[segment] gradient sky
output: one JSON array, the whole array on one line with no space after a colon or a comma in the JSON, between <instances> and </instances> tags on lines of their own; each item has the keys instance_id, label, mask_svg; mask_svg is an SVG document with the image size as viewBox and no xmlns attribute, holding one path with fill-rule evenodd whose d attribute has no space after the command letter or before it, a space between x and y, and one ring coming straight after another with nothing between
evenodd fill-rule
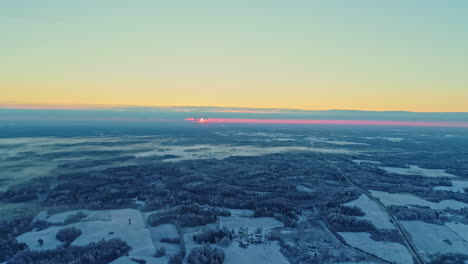
<instances>
[{"instance_id":1,"label":"gradient sky","mask_svg":"<svg viewBox=\"0 0 468 264\"><path fill-rule=\"evenodd\" d=\"M325 0L321 1L303 0L280 1L272 0L200 1L114 0L0 0L0 104L62 104L163 105L263 107L311 109L340 109L468 112L468 0L399 0L385 1L373 0L347 1Z\"/></svg>"}]
</instances>

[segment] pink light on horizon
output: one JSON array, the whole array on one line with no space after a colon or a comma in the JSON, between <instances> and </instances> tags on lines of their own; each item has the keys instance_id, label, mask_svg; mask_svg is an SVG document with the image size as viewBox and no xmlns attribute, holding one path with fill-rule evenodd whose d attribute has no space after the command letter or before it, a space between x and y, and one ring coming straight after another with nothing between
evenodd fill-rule
<instances>
[{"instance_id":1,"label":"pink light on horizon","mask_svg":"<svg viewBox=\"0 0 468 264\"><path fill-rule=\"evenodd\" d=\"M201 118L197 119L193 118L187 118L186 121L198 123L228 123L251 124L305 124L312 125L319 124L342 125L356 125L379 126L410 126L433 127L464 127L468 128L468 122L454 122L432 121L398 121L376 120L318 120L296 119L251 119L229 118Z\"/></svg>"},{"instance_id":2,"label":"pink light on horizon","mask_svg":"<svg viewBox=\"0 0 468 264\"><path fill-rule=\"evenodd\" d=\"M225 110L220 110L212 111L210 112L225 113L240 113L259 114L273 114L282 113L285 111L277 109L267 110L246 109L245 110L231 109L227 109Z\"/></svg>"}]
</instances>

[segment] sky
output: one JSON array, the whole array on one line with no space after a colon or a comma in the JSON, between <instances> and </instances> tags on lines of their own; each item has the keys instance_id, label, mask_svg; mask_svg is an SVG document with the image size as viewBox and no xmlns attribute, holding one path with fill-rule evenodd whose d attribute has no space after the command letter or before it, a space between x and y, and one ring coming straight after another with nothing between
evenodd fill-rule
<instances>
[{"instance_id":1,"label":"sky","mask_svg":"<svg viewBox=\"0 0 468 264\"><path fill-rule=\"evenodd\" d=\"M223 107L284 108L314 110L339 109L388 111L393 110L428 112L468 112L468 1L404 0L381 1L375 0L346 1L330 0L317 1L307 0L278 1L274 0L199 1L117 0L40 0L0 0L0 105L43 105L219 106Z\"/></svg>"}]
</instances>

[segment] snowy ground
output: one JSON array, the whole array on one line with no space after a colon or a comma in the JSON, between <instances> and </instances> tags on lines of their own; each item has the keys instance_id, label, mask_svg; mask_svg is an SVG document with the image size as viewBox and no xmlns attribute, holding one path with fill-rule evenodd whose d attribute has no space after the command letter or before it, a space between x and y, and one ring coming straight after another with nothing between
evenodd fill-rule
<instances>
[{"instance_id":1,"label":"snowy ground","mask_svg":"<svg viewBox=\"0 0 468 264\"><path fill-rule=\"evenodd\" d=\"M413 263L411 254L409 252L402 244L391 242L375 241L370 238L370 234L365 232L356 233L352 232L339 232L338 234L345 239L346 242L352 246L379 257L392 262L406 264Z\"/></svg>"},{"instance_id":2,"label":"snowy ground","mask_svg":"<svg viewBox=\"0 0 468 264\"><path fill-rule=\"evenodd\" d=\"M132 249L129 253L130 256L151 256L155 253L155 249L151 239L150 232L145 226L142 215L139 211L132 209L123 209L119 210L93 211L88 211L89 216L78 223L68 225L65 227L75 227L81 230L82 233L71 245L86 245L92 242L97 242L103 239L119 238L126 242ZM26 243L32 250L37 250L53 249L62 244L55 237L57 232L65 226L53 226L37 232L33 231L25 233L17 238L18 241ZM37 239L43 239L45 244L41 247L38 246ZM56 218L63 218L65 214L61 214ZM131 218L131 224L128 223Z\"/></svg>"},{"instance_id":3,"label":"snowy ground","mask_svg":"<svg viewBox=\"0 0 468 264\"><path fill-rule=\"evenodd\" d=\"M468 225L466 224L451 222L444 224L454 232L458 234L461 238L468 242Z\"/></svg>"},{"instance_id":4,"label":"snowy ground","mask_svg":"<svg viewBox=\"0 0 468 264\"><path fill-rule=\"evenodd\" d=\"M41 211L35 219L37 220L44 221L48 222L52 224L63 224L66 218L70 215L77 214L75 213L82 212L89 216L92 212L85 210L75 210L73 211L69 211L57 214L52 215L48 215L48 211Z\"/></svg>"},{"instance_id":5,"label":"snowy ground","mask_svg":"<svg viewBox=\"0 0 468 264\"><path fill-rule=\"evenodd\" d=\"M442 190L456 192L464 193L466 191L463 189L468 188L468 181L458 181L452 180L452 186L435 186L434 189L437 190Z\"/></svg>"},{"instance_id":6,"label":"snowy ground","mask_svg":"<svg viewBox=\"0 0 468 264\"><path fill-rule=\"evenodd\" d=\"M468 242L465 241L448 227L444 225L431 224L421 221L399 221L411 235L414 243L418 250L424 253L434 254L437 253L461 253L466 254L468 251Z\"/></svg>"},{"instance_id":7,"label":"snowy ground","mask_svg":"<svg viewBox=\"0 0 468 264\"><path fill-rule=\"evenodd\" d=\"M179 244L169 243L159 242L163 238L179 238L179 235L176 226L175 226L171 224L165 224L154 227L149 228L152 240L155 248L158 249L163 246L166 250L166 254L170 255L174 255L178 253L180 251L180 247Z\"/></svg>"},{"instance_id":8,"label":"snowy ground","mask_svg":"<svg viewBox=\"0 0 468 264\"><path fill-rule=\"evenodd\" d=\"M223 248L225 255L225 259L223 264L243 264L247 263L266 264L289 264L288 260L282 255L280 251L280 247L277 242L267 242L260 244L249 245L249 247L245 248L241 248L235 240L227 248Z\"/></svg>"},{"instance_id":9,"label":"snowy ground","mask_svg":"<svg viewBox=\"0 0 468 264\"><path fill-rule=\"evenodd\" d=\"M468 206L468 204L459 201L451 200L443 200L437 203L432 202L424 200L416 196L409 194L390 193L386 192L372 190L371 193L376 197L380 199L380 201L386 205L413 205L428 206L433 209L441 210L447 208L458 210Z\"/></svg>"},{"instance_id":10,"label":"snowy ground","mask_svg":"<svg viewBox=\"0 0 468 264\"><path fill-rule=\"evenodd\" d=\"M44 230L36 232L33 231L25 233L16 238L17 242L26 243L30 249L35 250L44 250L55 249L63 244L56 239L56 234L59 230L63 228L63 226L53 226ZM38 240L42 239L44 242L42 246L39 246Z\"/></svg>"},{"instance_id":11,"label":"snowy ground","mask_svg":"<svg viewBox=\"0 0 468 264\"><path fill-rule=\"evenodd\" d=\"M353 201L347 203L344 205L351 206L355 206L361 208L364 212L366 216L358 217L357 218L368 220L377 228L380 229L395 229L394 225L390 221L387 215L376 203L369 199L366 195L362 194L359 198Z\"/></svg>"},{"instance_id":12,"label":"snowy ground","mask_svg":"<svg viewBox=\"0 0 468 264\"><path fill-rule=\"evenodd\" d=\"M267 243L256 245L251 245L247 248L240 248L238 241L234 241L227 247L220 247L225 251L226 257L225 263L279 263L289 263L279 251L279 246L274 243ZM229 230L236 230L242 227L247 227L253 233L258 227L262 227L265 234L269 233L272 228L281 227L285 225L272 217L261 217L257 218L249 217L253 212L250 210L243 210L229 209L233 215L228 217L219 217L219 221L218 224L211 224L204 227L214 228L217 226L221 228L225 226ZM184 233L183 238L187 254L195 247L202 246L194 241L193 240L193 235L198 233L203 227L196 227L198 228L186 229L190 231Z\"/></svg>"},{"instance_id":13,"label":"snowy ground","mask_svg":"<svg viewBox=\"0 0 468 264\"><path fill-rule=\"evenodd\" d=\"M167 264L168 262L168 258L166 257L157 258L153 257L145 257L140 256L136 257L125 256L117 259L110 263L111 264L136 264L138 263L132 260L133 259L142 260L146 261L145 264Z\"/></svg>"},{"instance_id":14,"label":"snowy ground","mask_svg":"<svg viewBox=\"0 0 468 264\"><path fill-rule=\"evenodd\" d=\"M410 165L409 168L389 167L380 166L379 168L383 169L384 170L389 173L401 174L406 175L419 175L429 177L457 177L454 175L446 172L446 170L442 169L430 169L422 168L418 166L414 165Z\"/></svg>"}]
</instances>

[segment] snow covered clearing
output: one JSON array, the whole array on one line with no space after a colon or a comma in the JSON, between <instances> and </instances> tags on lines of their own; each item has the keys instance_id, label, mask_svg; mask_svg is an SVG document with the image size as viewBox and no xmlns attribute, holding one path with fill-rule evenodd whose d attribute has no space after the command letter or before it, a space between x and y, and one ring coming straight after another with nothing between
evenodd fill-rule
<instances>
[{"instance_id":1,"label":"snow covered clearing","mask_svg":"<svg viewBox=\"0 0 468 264\"><path fill-rule=\"evenodd\" d=\"M392 242L376 241L372 240L369 233L363 232L356 233L352 232L339 232L338 234L344 238L346 242L352 246L379 257L386 260L393 262L400 263L404 264L413 263L411 254L409 252L406 247L401 244Z\"/></svg>"},{"instance_id":2,"label":"snow covered clearing","mask_svg":"<svg viewBox=\"0 0 468 264\"><path fill-rule=\"evenodd\" d=\"M440 190L456 192L465 193L465 188L468 188L468 181L459 181L451 180L452 186L435 186L434 189L436 190Z\"/></svg>"},{"instance_id":3,"label":"snow covered clearing","mask_svg":"<svg viewBox=\"0 0 468 264\"><path fill-rule=\"evenodd\" d=\"M164 238L174 239L175 238L179 238L179 235L176 226L175 226L171 224L165 224L154 227L149 228L152 240L155 248L158 249L163 246L166 250L166 254L173 255L177 254L180 250L179 244L161 242L160 240Z\"/></svg>"},{"instance_id":4,"label":"snow covered clearing","mask_svg":"<svg viewBox=\"0 0 468 264\"><path fill-rule=\"evenodd\" d=\"M461 253L466 254L468 251L468 243L465 241L448 227L443 225L430 224L422 221L399 221L411 235L412 239L419 251L430 254L441 253Z\"/></svg>"},{"instance_id":5,"label":"snow covered clearing","mask_svg":"<svg viewBox=\"0 0 468 264\"><path fill-rule=\"evenodd\" d=\"M28 247L32 250L44 250L55 249L63 244L56 239L56 233L61 229L65 227L61 226L53 226L46 229L39 231L35 232L33 231L24 233L16 238L18 242L27 244ZM43 240L43 244L41 247L38 242L39 238Z\"/></svg>"},{"instance_id":6,"label":"snow covered clearing","mask_svg":"<svg viewBox=\"0 0 468 264\"><path fill-rule=\"evenodd\" d=\"M446 170L442 169L430 169L422 168L418 166L414 165L409 165L409 168L389 167L379 166L379 168L384 170L389 173L399 174L406 175L418 175L428 177L457 177L454 175L446 172Z\"/></svg>"},{"instance_id":7,"label":"snow covered clearing","mask_svg":"<svg viewBox=\"0 0 468 264\"><path fill-rule=\"evenodd\" d=\"M238 241L232 241L230 245L226 247L220 247L224 250L226 257L224 263L279 263L289 263L279 250L279 246L275 243L266 242L261 244L252 244L247 248L241 248ZM237 213L232 216L226 217L219 217L219 223L216 225L221 228L225 227L229 230L237 230L243 227L247 227L250 232L254 232L257 228L261 227L266 235L272 228L283 227L283 223L271 217L261 217L257 218L240 216L236 216L237 214L244 215L250 215L251 211L249 210L240 210L230 209ZM183 234L183 239L188 253L194 248L202 245L193 240L193 235L197 234L202 228L197 228L189 232ZM211 228L216 228L213 224ZM209 227L210 225L205 226Z\"/></svg>"},{"instance_id":8,"label":"snow covered clearing","mask_svg":"<svg viewBox=\"0 0 468 264\"><path fill-rule=\"evenodd\" d=\"M388 216L376 203L369 199L366 195L362 194L359 198L353 201L349 202L344 205L349 206L355 206L361 208L364 212L366 216L360 216L356 218L368 220L377 228L380 229L395 229L394 225L390 221Z\"/></svg>"},{"instance_id":9,"label":"snow covered clearing","mask_svg":"<svg viewBox=\"0 0 468 264\"><path fill-rule=\"evenodd\" d=\"M65 220L68 216L73 215L79 212L82 212L89 216L90 215L90 211L84 210L76 210L72 211L69 211L57 214L51 215L49 216L48 214L46 217L42 217L39 219L37 220L41 220L54 224L63 224Z\"/></svg>"},{"instance_id":10,"label":"snow covered clearing","mask_svg":"<svg viewBox=\"0 0 468 264\"><path fill-rule=\"evenodd\" d=\"M455 222L449 222L444 224L454 232L458 234L461 238L468 242L468 225L466 224Z\"/></svg>"},{"instance_id":11,"label":"snow covered clearing","mask_svg":"<svg viewBox=\"0 0 468 264\"><path fill-rule=\"evenodd\" d=\"M443 200L437 203L432 202L424 200L416 196L409 194L389 193L387 192L371 190L372 195L380 199L380 201L386 205L398 205L396 206L413 205L428 206L433 209L441 210L447 208L458 210L468 206L468 204L459 201L453 200Z\"/></svg>"},{"instance_id":12,"label":"snow covered clearing","mask_svg":"<svg viewBox=\"0 0 468 264\"><path fill-rule=\"evenodd\" d=\"M155 253L155 249L151 239L150 232L145 226L142 215L139 211L132 209L123 209L119 210L93 211L88 211L89 216L74 224L67 225L66 227L75 227L81 230L82 234L73 241L72 245L86 245L92 242L97 242L103 239L119 238L126 242L132 249L129 253L130 256L151 256ZM56 238L56 234L59 230L64 228L64 226L52 226L48 228L37 232L33 231L25 233L17 238L18 241L26 243L32 250L37 250L53 249L62 244ZM38 246L38 239L42 239L44 242L43 246ZM60 214L60 219L66 214ZM131 222L129 225L129 218Z\"/></svg>"},{"instance_id":13,"label":"snow covered clearing","mask_svg":"<svg viewBox=\"0 0 468 264\"><path fill-rule=\"evenodd\" d=\"M129 257L131 256L123 256L125 257L121 257L111 262L110 264L134 264L138 263L132 260L133 259L138 260L142 260L146 261L145 264L167 264L168 262L168 258L166 257L157 258L153 257L137 256Z\"/></svg>"},{"instance_id":14,"label":"snow covered clearing","mask_svg":"<svg viewBox=\"0 0 468 264\"><path fill-rule=\"evenodd\" d=\"M289 261L282 255L280 251L280 247L277 242L267 242L260 244L256 244L250 245L246 248L241 248L235 240L227 247L222 249L224 250L225 256L224 264L243 264L247 263L270 264L289 264Z\"/></svg>"}]
</instances>

